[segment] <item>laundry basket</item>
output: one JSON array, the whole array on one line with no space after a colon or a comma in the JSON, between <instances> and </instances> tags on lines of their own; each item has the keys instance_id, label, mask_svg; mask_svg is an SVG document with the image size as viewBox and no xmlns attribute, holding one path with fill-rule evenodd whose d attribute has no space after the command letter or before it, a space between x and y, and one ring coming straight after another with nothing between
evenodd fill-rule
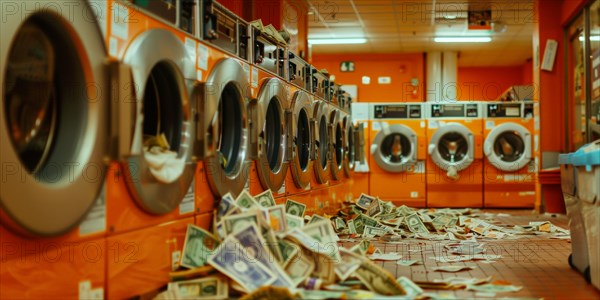
<instances>
[{"instance_id":1,"label":"laundry basket","mask_svg":"<svg viewBox=\"0 0 600 300\"><path fill-rule=\"evenodd\" d=\"M561 186L564 201L567 215L569 219L569 224L571 236L571 242L572 252L568 259L569 265L583 274L587 281L590 282L590 271L588 255L588 250L586 234L582 212L582 205L577 196L577 184L576 167L573 166L572 159L573 153L559 155Z\"/></svg>"},{"instance_id":2,"label":"laundry basket","mask_svg":"<svg viewBox=\"0 0 600 300\"><path fill-rule=\"evenodd\" d=\"M600 289L600 140L595 141L582 147L573 155L572 159L573 165L577 168L576 172L576 186L577 196L581 204L582 214L585 226L585 231L587 239L588 256L590 267L591 282L596 288Z\"/></svg>"}]
</instances>

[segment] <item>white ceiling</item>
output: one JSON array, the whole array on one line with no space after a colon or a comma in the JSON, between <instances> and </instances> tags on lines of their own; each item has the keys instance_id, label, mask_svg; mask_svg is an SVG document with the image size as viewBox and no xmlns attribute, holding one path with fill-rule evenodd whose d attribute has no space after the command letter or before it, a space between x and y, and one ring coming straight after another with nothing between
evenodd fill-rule
<instances>
[{"instance_id":1,"label":"white ceiling","mask_svg":"<svg viewBox=\"0 0 600 300\"><path fill-rule=\"evenodd\" d=\"M532 56L532 38L534 21L533 14L533 0L512 0L492 1L470 0L307 0L309 7L309 38L365 37L368 43L351 45L312 45L312 54L339 53L408 53L445 50L450 51L459 51L459 66L502 66L521 65ZM468 10L488 9L492 9L492 20L507 25L504 33L485 30L467 30L467 14ZM440 35L463 36L492 36L492 43L434 43L433 38ZM454 20L448 20L443 17L453 15L458 17Z\"/></svg>"}]
</instances>

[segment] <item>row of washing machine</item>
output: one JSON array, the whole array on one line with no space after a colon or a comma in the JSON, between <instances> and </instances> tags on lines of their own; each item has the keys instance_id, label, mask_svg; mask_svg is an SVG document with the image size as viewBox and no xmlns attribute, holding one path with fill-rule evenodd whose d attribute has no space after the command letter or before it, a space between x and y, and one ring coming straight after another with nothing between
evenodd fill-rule
<instances>
[{"instance_id":1,"label":"row of washing machine","mask_svg":"<svg viewBox=\"0 0 600 300\"><path fill-rule=\"evenodd\" d=\"M287 46L260 25L251 25L215 2L195 0L167 1L124 0L80 1L30 1L3 3L4 19L0 45L1 90L0 125L2 179L0 193L0 241L1 245L0 298L130 298L162 286L169 281L168 273L177 267L188 223L209 229L215 204L224 193L240 194L244 189L255 195L270 188L280 204L288 197L306 203L309 210L332 210L351 195L350 185L354 164L357 133L351 120L350 97L329 80L328 76L289 51Z\"/></svg>"},{"instance_id":2,"label":"row of washing machine","mask_svg":"<svg viewBox=\"0 0 600 300\"><path fill-rule=\"evenodd\" d=\"M358 122L366 122L365 134L367 142L364 151L368 153L368 159L358 165L353 188L355 192L364 191L394 203L418 207L533 207L536 200L536 185L539 156L539 137L538 104L533 102L486 102L467 101L450 103L353 103L353 119Z\"/></svg>"}]
</instances>

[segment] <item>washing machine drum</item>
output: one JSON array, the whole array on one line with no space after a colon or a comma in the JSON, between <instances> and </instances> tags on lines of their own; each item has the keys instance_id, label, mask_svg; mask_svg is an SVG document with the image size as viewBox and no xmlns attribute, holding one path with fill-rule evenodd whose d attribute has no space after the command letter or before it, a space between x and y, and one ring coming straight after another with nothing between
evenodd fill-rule
<instances>
[{"instance_id":1,"label":"washing machine drum","mask_svg":"<svg viewBox=\"0 0 600 300\"><path fill-rule=\"evenodd\" d=\"M527 129L520 125L515 123L505 123L493 128L486 138L484 145L484 152L489 162L500 170L507 171L513 171L518 170L526 166L531 160L532 155L531 134Z\"/></svg>"},{"instance_id":2,"label":"washing machine drum","mask_svg":"<svg viewBox=\"0 0 600 300\"><path fill-rule=\"evenodd\" d=\"M0 37L0 71L2 75L0 85L0 164L2 168L2 181L0 191L0 206L2 210L2 224L28 236L58 236L77 226L98 198L103 185L106 166L104 162L109 141L108 122L108 93L102 93L108 86L104 65L106 56L103 39L97 24L86 18L90 8L85 0L77 5L56 2L44 8L30 11L26 17L21 14L5 14ZM60 12L71 11L68 21Z\"/></svg>"},{"instance_id":3,"label":"washing machine drum","mask_svg":"<svg viewBox=\"0 0 600 300\"><path fill-rule=\"evenodd\" d=\"M452 166L458 171L465 169L473 162L474 154L474 137L472 132L462 124L451 122L439 127L430 140L428 151L433 162L439 167L445 170Z\"/></svg>"},{"instance_id":4,"label":"washing machine drum","mask_svg":"<svg viewBox=\"0 0 600 300\"><path fill-rule=\"evenodd\" d=\"M389 172L405 172L408 167L413 165L416 161L417 145L417 137L415 132L410 128L404 125L396 124L388 126L384 124L381 131L379 131L375 137L371 146L371 152L378 166L383 169Z\"/></svg>"}]
</instances>

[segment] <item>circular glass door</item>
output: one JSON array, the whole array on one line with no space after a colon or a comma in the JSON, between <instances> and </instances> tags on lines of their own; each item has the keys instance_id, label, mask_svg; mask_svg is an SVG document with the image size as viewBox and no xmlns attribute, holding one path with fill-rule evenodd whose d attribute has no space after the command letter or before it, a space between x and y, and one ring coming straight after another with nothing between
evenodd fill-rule
<instances>
[{"instance_id":1,"label":"circular glass door","mask_svg":"<svg viewBox=\"0 0 600 300\"><path fill-rule=\"evenodd\" d=\"M495 139L494 144L493 150L495 155L499 157L502 161L510 163L514 162L520 159L523 155L525 151L525 144L523 140L520 135L515 132L509 131L511 132L505 132L501 134Z\"/></svg>"},{"instance_id":2,"label":"circular glass door","mask_svg":"<svg viewBox=\"0 0 600 300\"><path fill-rule=\"evenodd\" d=\"M227 176L235 176L239 170L239 163L241 159L240 152L243 138L242 113L242 109L240 105L241 93L235 84L231 82L225 85L220 97L218 109L218 117L219 129L217 140L218 141L217 152L220 159L220 164Z\"/></svg>"},{"instance_id":3,"label":"circular glass door","mask_svg":"<svg viewBox=\"0 0 600 300\"><path fill-rule=\"evenodd\" d=\"M448 170L452 165L458 172L470 166L474 159L474 137L471 131L467 127L460 123L456 122L450 122L442 125L435 131L429 142L428 151L433 162L439 167L444 170Z\"/></svg>"},{"instance_id":4,"label":"circular glass door","mask_svg":"<svg viewBox=\"0 0 600 300\"><path fill-rule=\"evenodd\" d=\"M468 141L464 136L457 132L450 132L445 134L439 139L438 146L438 151L440 155L443 160L449 163L455 163L464 159L468 154Z\"/></svg>"},{"instance_id":5,"label":"circular glass door","mask_svg":"<svg viewBox=\"0 0 600 300\"><path fill-rule=\"evenodd\" d=\"M412 145L410 141L406 136L399 133L395 133L386 136L382 142L380 148L384 159L391 163L400 163L405 160L408 159L412 151Z\"/></svg>"},{"instance_id":6,"label":"circular glass door","mask_svg":"<svg viewBox=\"0 0 600 300\"><path fill-rule=\"evenodd\" d=\"M296 140L295 145L297 149L296 150L298 155L300 168L302 171L306 171L308 167L310 158L310 127L308 115L307 111L303 108L297 116L297 123Z\"/></svg>"},{"instance_id":7,"label":"circular glass door","mask_svg":"<svg viewBox=\"0 0 600 300\"><path fill-rule=\"evenodd\" d=\"M491 164L496 168L505 171L514 171L525 167L531 161L532 155L532 148L531 133L524 127L516 123L503 123L493 128L488 134L484 143L484 153Z\"/></svg>"}]
</instances>

